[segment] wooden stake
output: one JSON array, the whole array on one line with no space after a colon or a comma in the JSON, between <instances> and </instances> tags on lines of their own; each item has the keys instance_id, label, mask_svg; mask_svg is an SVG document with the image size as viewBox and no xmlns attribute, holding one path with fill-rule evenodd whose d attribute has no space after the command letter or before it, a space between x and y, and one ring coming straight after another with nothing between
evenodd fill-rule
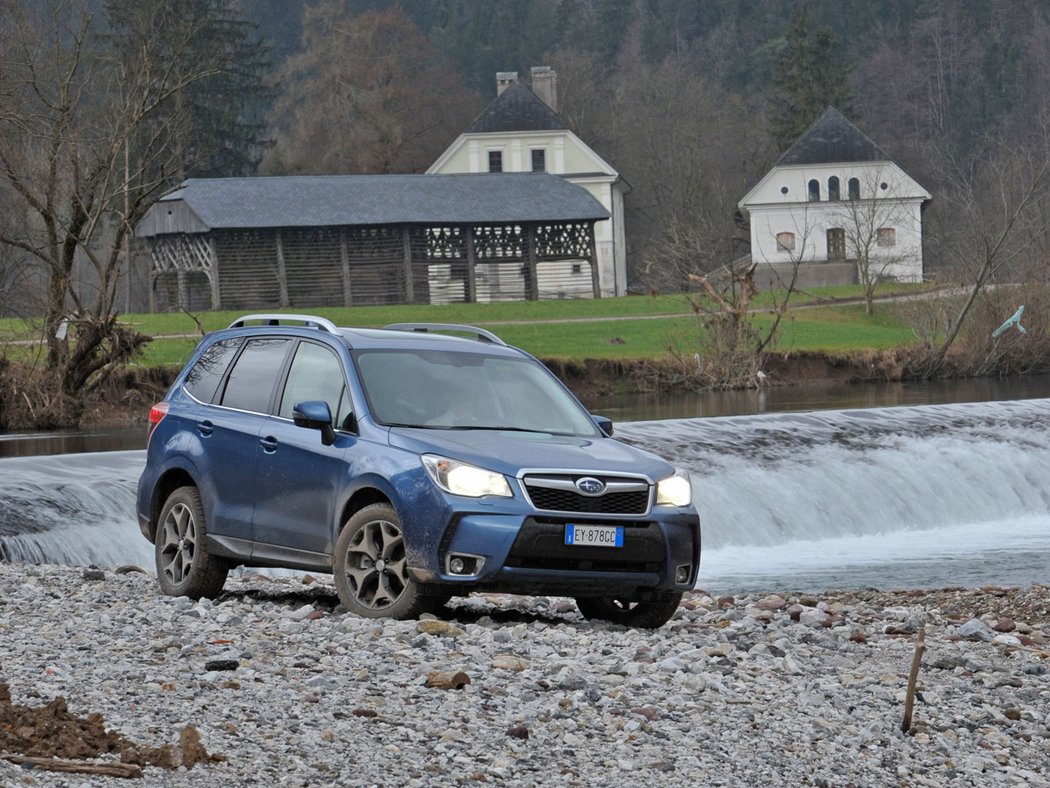
<instances>
[{"instance_id":1,"label":"wooden stake","mask_svg":"<svg viewBox=\"0 0 1050 788\"><path fill-rule=\"evenodd\" d=\"M914 654L907 689L904 718L902 724L902 732L908 733L911 727L912 716L917 679L922 657L925 650L925 627L921 626L918 632Z\"/></svg>"},{"instance_id":2,"label":"wooden stake","mask_svg":"<svg viewBox=\"0 0 1050 788\"><path fill-rule=\"evenodd\" d=\"M142 776L142 768L136 764L114 763L95 763L86 761L54 759L56 758L22 756L5 753L0 753L0 759L6 760L19 765L26 765L49 771L130 778L138 778Z\"/></svg>"}]
</instances>

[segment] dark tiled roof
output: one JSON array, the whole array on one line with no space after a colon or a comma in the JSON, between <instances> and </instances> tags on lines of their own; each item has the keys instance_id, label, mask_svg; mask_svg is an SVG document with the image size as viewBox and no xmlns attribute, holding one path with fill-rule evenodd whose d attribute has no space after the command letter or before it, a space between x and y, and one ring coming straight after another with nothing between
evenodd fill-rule
<instances>
[{"instance_id":1,"label":"dark tiled roof","mask_svg":"<svg viewBox=\"0 0 1050 788\"><path fill-rule=\"evenodd\" d=\"M575 221L608 219L610 214L584 189L548 173L512 173L506 174L297 176L209 179L190 179L160 200L154 211L164 210L166 201L182 200L208 228L304 227L416 223L425 224L470 222L487 223L530 221ZM153 235L148 215L139 227L142 235ZM160 232L181 232L190 228L169 227Z\"/></svg>"},{"instance_id":2,"label":"dark tiled roof","mask_svg":"<svg viewBox=\"0 0 1050 788\"><path fill-rule=\"evenodd\" d=\"M798 165L832 163L876 161L890 161L890 157L841 113L833 107L828 107L816 122L787 149L776 165Z\"/></svg>"},{"instance_id":3,"label":"dark tiled roof","mask_svg":"<svg viewBox=\"0 0 1050 788\"><path fill-rule=\"evenodd\" d=\"M467 129L465 133L483 133L524 131L565 130L567 126L555 112L529 89L519 82L513 82L483 110Z\"/></svg>"}]
</instances>

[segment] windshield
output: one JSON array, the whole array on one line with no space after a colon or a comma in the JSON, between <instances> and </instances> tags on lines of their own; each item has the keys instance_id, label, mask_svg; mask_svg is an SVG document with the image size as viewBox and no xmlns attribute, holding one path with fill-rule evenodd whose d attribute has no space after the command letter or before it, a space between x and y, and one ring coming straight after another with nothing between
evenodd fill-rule
<instances>
[{"instance_id":1,"label":"windshield","mask_svg":"<svg viewBox=\"0 0 1050 788\"><path fill-rule=\"evenodd\" d=\"M373 416L384 425L452 429L507 429L591 437L596 434L596 428L589 416L545 369L529 359L454 352L377 350L357 352L356 361Z\"/></svg>"}]
</instances>

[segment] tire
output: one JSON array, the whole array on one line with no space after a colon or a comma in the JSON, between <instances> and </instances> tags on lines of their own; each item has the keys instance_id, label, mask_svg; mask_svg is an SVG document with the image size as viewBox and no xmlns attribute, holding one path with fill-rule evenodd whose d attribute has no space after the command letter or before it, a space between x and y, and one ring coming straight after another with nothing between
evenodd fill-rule
<instances>
[{"instance_id":1,"label":"tire","mask_svg":"<svg viewBox=\"0 0 1050 788\"><path fill-rule=\"evenodd\" d=\"M161 511L155 541L156 568L161 592L171 596L185 596L196 599L217 597L221 593L230 567L227 561L209 554L207 546L207 533L200 496L196 487L186 486L177 489L169 495Z\"/></svg>"},{"instance_id":2,"label":"tire","mask_svg":"<svg viewBox=\"0 0 1050 788\"><path fill-rule=\"evenodd\" d=\"M415 618L421 614L439 609L451 597L438 589L418 583L409 575L401 521L393 507L384 503L376 503L363 508L349 518L337 539L333 564L333 573L340 602L350 612L365 618L391 618L399 620Z\"/></svg>"},{"instance_id":3,"label":"tire","mask_svg":"<svg viewBox=\"0 0 1050 788\"><path fill-rule=\"evenodd\" d=\"M661 627L674 615L683 596L683 592L675 592L655 601L631 602L614 598L594 597L579 597L575 600L580 613L589 620L600 620L635 628L654 629Z\"/></svg>"}]
</instances>

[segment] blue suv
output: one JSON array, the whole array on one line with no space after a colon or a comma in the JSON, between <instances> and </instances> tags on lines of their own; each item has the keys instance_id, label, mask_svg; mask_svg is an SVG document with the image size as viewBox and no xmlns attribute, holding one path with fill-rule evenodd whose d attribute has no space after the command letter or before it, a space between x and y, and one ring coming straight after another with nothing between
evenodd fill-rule
<instances>
[{"instance_id":1,"label":"blue suv","mask_svg":"<svg viewBox=\"0 0 1050 788\"><path fill-rule=\"evenodd\" d=\"M612 423L588 413L563 384L532 356L480 328L438 324L398 324L385 329L341 328L318 316L249 315L205 337L162 401L151 409L146 466L138 485L137 512L142 533L154 544L159 585L165 594L215 598L233 566L277 567L333 573L341 605L360 616L409 618L440 607L453 596L479 591L573 596L584 616L639 627L659 627L669 619L696 579L700 556L700 531L688 476L656 456L611 438Z\"/></svg>"}]
</instances>

